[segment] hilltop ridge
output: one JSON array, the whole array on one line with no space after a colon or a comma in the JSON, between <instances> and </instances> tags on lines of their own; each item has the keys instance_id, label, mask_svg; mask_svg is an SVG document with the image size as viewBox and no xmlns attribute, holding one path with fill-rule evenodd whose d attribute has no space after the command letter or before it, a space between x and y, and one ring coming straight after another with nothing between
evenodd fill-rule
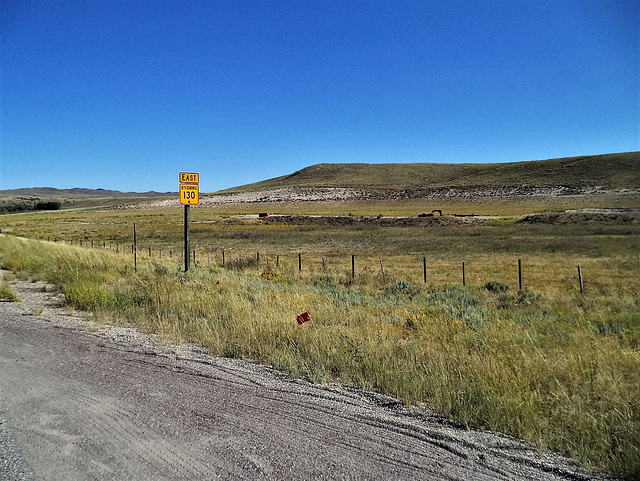
<instances>
[{"instance_id":1,"label":"hilltop ridge","mask_svg":"<svg viewBox=\"0 0 640 481\"><path fill-rule=\"evenodd\" d=\"M100 188L96 189L80 188L78 187L70 189L61 189L50 187L31 187L27 188L0 190L0 197L19 196L54 197L54 198L65 197L91 198L120 197L144 197L165 196L175 194L171 192L165 192L163 193L154 191L142 192L123 192L115 190L108 190Z\"/></svg>"},{"instance_id":2,"label":"hilltop ridge","mask_svg":"<svg viewBox=\"0 0 640 481\"><path fill-rule=\"evenodd\" d=\"M581 188L600 187L611 189L637 189L640 184L640 152L619 153L582 156L543 160L496 163L465 163L461 164L443 163L367 164L321 163L310 166L290 174L221 191L219 193L248 192L292 187L343 188L359 188L401 190L415 190L441 188L459 188L508 187L512 186Z\"/></svg>"}]
</instances>

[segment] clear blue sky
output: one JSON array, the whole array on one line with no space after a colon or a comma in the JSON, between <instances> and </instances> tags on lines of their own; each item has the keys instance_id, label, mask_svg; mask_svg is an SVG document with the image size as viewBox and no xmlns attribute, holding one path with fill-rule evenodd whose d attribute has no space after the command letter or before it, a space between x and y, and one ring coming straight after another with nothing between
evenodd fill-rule
<instances>
[{"instance_id":1,"label":"clear blue sky","mask_svg":"<svg viewBox=\"0 0 640 481\"><path fill-rule=\"evenodd\" d=\"M636 1L553 1L259 0L0 0L1 102L0 189L37 186L102 188L129 191L177 191L179 170L200 172L201 191L208 192L275 177L319 162L501 162L640 150L640 3Z\"/></svg>"}]
</instances>

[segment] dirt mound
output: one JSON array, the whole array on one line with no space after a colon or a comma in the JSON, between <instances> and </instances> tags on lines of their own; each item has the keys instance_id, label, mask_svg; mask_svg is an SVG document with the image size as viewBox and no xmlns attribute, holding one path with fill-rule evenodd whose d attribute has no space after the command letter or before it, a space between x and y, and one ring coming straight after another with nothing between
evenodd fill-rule
<instances>
[{"instance_id":1,"label":"dirt mound","mask_svg":"<svg viewBox=\"0 0 640 481\"><path fill-rule=\"evenodd\" d=\"M553 225L564 224L585 224L589 223L614 224L640 224L640 211L636 209L622 210L614 210L607 212L603 209L598 212L582 211L568 211L560 213L543 213L530 215L521 220L522 223L535 224L549 224Z\"/></svg>"}]
</instances>

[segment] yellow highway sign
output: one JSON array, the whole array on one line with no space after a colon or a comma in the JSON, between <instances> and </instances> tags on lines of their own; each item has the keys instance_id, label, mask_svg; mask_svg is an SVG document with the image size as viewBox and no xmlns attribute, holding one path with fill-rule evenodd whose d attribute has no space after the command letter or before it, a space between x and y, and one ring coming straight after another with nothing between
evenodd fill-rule
<instances>
[{"instance_id":1,"label":"yellow highway sign","mask_svg":"<svg viewBox=\"0 0 640 481\"><path fill-rule=\"evenodd\" d=\"M199 173L180 172L179 175L179 183L182 184L198 184L199 182Z\"/></svg>"},{"instance_id":2,"label":"yellow highway sign","mask_svg":"<svg viewBox=\"0 0 640 481\"><path fill-rule=\"evenodd\" d=\"M199 205L199 184L180 184L180 203L187 205Z\"/></svg>"}]
</instances>

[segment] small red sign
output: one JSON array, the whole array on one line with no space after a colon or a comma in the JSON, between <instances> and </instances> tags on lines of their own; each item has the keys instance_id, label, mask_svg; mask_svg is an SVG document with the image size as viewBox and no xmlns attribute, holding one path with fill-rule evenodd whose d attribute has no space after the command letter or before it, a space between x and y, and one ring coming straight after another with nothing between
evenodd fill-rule
<instances>
[{"instance_id":1,"label":"small red sign","mask_svg":"<svg viewBox=\"0 0 640 481\"><path fill-rule=\"evenodd\" d=\"M304 313L298 316L297 317L297 321L299 325L301 325L311 320L310 316L308 312L304 312Z\"/></svg>"}]
</instances>

